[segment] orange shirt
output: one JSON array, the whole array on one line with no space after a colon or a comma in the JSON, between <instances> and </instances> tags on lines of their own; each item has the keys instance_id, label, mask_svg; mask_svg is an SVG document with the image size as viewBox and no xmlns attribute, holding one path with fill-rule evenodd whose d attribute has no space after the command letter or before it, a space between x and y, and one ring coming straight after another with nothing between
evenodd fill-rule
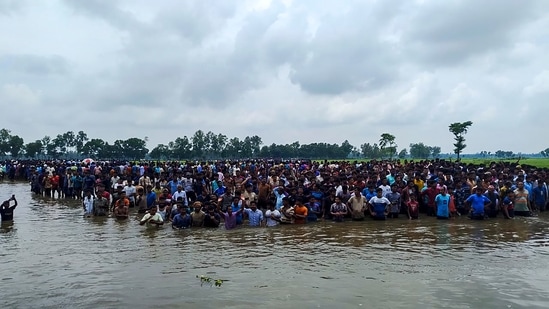
<instances>
[{"instance_id":1,"label":"orange shirt","mask_svg":"<svg viewBox=\"0 0 549 309\"><path fill-rule=\"evenodd\" d=\"M125 204L123 205L129 207L130 203L130 202L128 198L124 198L123 204ZM120 206L120 199L116 201L115 205L116 207Z\"/></svg>"},{"instance_id":2,"label":"orange shirt","mask_svg":"<svg viewBox=\"0 0 549 309\"><path fill-rule=\"evenodd\" d=\"M449 209L450 213L452 213L456 212L456 208L454 200L454 196L452 195L450 196L449 205Z\"/></svg>"},{"instance_id":3,"label":"orange shirt","mask_svg":"<svg viewBox=\"0 0 549 309\"><path fill-rule=\"evenodd\" d=\"M302 215L306 217L308 214L308 208L303 205L301 206L296 206L294 209L294 214L297 215ZM306 223L306 218L297 217L294 219L294 223L297 224L302 224Z\"/></svg>"}]
</instances>

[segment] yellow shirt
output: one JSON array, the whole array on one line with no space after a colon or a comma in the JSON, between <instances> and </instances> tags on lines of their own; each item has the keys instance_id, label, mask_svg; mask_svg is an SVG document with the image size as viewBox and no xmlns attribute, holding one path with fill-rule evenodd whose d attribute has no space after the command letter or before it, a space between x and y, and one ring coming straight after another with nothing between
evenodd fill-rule
<instances>
[{"instance_id":1,"label":"yellow shirt","mask_svg":"<svg viewBox=\"0 0 549 309\"><path fill-rule=\"evenodd\" d=\"M417 189L420 193L423 188L424 186L424 181L420 179L418 180L419 179L414 179L413 184L414 182L414 184L417 188Z\"/></svg>"}]
</instances>

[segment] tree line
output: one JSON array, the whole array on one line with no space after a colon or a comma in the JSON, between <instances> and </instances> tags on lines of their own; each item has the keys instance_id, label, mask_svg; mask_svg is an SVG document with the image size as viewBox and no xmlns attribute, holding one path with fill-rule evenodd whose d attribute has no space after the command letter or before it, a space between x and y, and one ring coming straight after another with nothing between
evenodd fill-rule
<instances>
[{"instance_id":1,"label":"tree line","mask_svg":"<svg viewBox=\"0 0 549 309\"><path fill-rule=\"evenodd\" d=\"M441 153L441 148L437 146L429 146L421 142L409 144L409 149L404 148L397 152L396 137L389 133L382 133L378 142L371 143L367 142L357 147L353 146L346 140L340 144L320 143L301 144L297 141L290 144L278 144L264 145L262 139L257 135L247 136L243 139L236 137L230 138L223 134L198 130L191 136L178 137L166 144L159 144L150 151L147 147L148 138L131 137L125 140L119 139L111 143L99 138L91 138L83 131L76 132L68 131L53 137L45 136L41 139L26 143L20 136L12 134L10 130L4 128L0 130L0 156L13 158L48 159L77 159L87 157L102 159L133 159L137 160L147 158L155 160L164 160L248 158L294 158L327 159L364 158L370 159L415 158L422 159L437 158ZM449 126L449 131L455 136L454 153L459 157L466 145L464 135L473 122L468 121L461 123L454 123Z\"/></svg>"}]
</instances>

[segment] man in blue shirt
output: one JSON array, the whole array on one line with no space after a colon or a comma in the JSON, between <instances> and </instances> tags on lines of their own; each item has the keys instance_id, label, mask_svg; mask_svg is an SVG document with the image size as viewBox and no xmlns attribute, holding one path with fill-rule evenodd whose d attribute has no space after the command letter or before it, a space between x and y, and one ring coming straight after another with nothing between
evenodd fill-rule
<instances>
[{"instance_id":1,"label":"man in blue shirt","mask_svg":"<svg viewBox=\"0 0 549 309\"><path fill-rule=\"evenodd\" d=\"M376 188L376 195L369 200L370 210L371 215L374 220L385 220L389 212L389 208L392 203L385 197L383 197L383 188Z\"/></svg>"},{"instance_id":2,"label":"man in blue shirt","mask_svg":"<svg viewBox=\"0 0 549 309\"><path fill-rule=\"evenodd\" d=\"M155 203L157 198L157 197L155 192L152 189L152 184L151 186L150 184L146 186L147 195L146 196L147 209L149 209L157 205Z\"/></svg>"},{"instance_id":3,"label":"man in blue shirt","mask_svg":"<svg viewBox=\"0 0 549 309\"><path fill-rule=\"evenodd\" d=\"M372 197L376 196L375 187L373 183L369 183L367 187L363 189L362 193L363 197L364 195L366 199L368 202Z\"/></svg>"},{"instance_id":4,"label":"man in blue shirt","mask_svg":"<svg viewBox=\"0 0 549 309\"><path fill-rule=\"evenodd\" d=\"M470 214L470 218L474 220L483 220L485 216L485 208L489 206L491 203L490 199L483 195L483 187L477 186L475 191L476 193L469 196L465 202L469 205L471 209Z\"/></svg>"},{"instance_id":5,"label":"man in blue shirt","mask_svg":"<svg viewBox=\"0 0 549 309\"><path fill-rule=\"evenodd\" d=\"M449 219L450 215L449 206L450 200L450 196L447 192L447 187L443 186L442 190L441 188L441 193L439 194L435 197L436 209L436 213L437 219Z\"/></svg>"},{"instance_id":6,"label":"man in blue shirt","mask_svg":"<svg viewBox=\"0 0 549 309\"><path fill-rule=\"evenodd\" d=\"M537 186L532 189L533 200L534 208L540 211L544 211L547 200L547 196L545 188L543 186L544 182L540 179L539 178Z\"/></svg>"},{"instance_id":7,"label":"man in blue shirt","mask_svg":"<svg viewBox=\"0 0 549 309\"><path fill-rule=\"evenodd\" d=\"M263 219L264 221L263 213L262 211L257 209L257 205L255 201L251 201L250 204L250 208L244 208L244 213L248 215L247 216L249 220L249 226L254 227L259 227L263 226Z\"/></svg>"},{"instance_id":8,"label":"man in blue shirt","mask_svg":"<svg viewBox=\"0 0 549 309\"><path fill-rule=\"evenodd\" d=\"M192 223L191 218L191 217L187 212L186 207L182 206L179 209L179 213L174 216L172 223L172 228L177 229L185 229L190 227Z\"/></svg>"},{"instance_id":9,"label":"man in blue shirt","mask_svg":"<svg viewBox=\"0 0 549 309\"><path fill-rule=\"evenodd\" d=\"M217 181L218 188L213 192L219 197L225 194L227 190L227 188L223 185L222 181Z\"/></svg>"}]
</instances>

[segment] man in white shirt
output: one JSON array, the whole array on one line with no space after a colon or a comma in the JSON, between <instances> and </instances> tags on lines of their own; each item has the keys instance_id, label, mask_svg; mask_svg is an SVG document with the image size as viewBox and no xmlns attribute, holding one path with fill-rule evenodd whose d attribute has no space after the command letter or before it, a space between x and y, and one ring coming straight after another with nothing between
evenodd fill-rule
<instances>
[{"instance_id":1,"label":"man in white shirt","mask_svg":"<svg viewBox=\"0 0 549 309\"><path fill-rule=\"evenodd\" d=\"M177 190L172 196L172 200L177 201L180 196L183 200L185 206L187 207L188 205L188 201L187 196L185 191L183 191L183 186L181 185L177 185Z\"/></svg>"},{"instance_id":2,"label":"man in white shirt","mask_svg":"<svg viewBox=\"0 0 549 309\"><path fill-rule=\"evenodd\" d=\"M162 217L157 211L156 207L152 207L149 211L140 221L140 225L146 225L144 224L150 225L154 225L159 226L164 224L164 219L163 221Z\"/></svg>"},{"instance_id":3,"label":"man in white shirt","mask_svg":"<svg viewBox=\"0 0 549 309\"><path fill-rule=\"evenodd\" d=\"M90 190L86 190L83 202L83 207L85 212L84 216L89 217L91 217L93 214L93 210L94 198Z\"/></svg>"},{"instance_id":4,"label":"man in white shirt","mask_svg":"<svg viewBox=\"0 0 549 309\"><path fill-rule=\"evenodd\" d=\"M275 208L275 204L273 202L269 202L269 207L265 214L266 221L266 225L267 227L271 227L279 225L280 221L281 215L280 211Z\"/></svg>"},{"instance_id":5,"label":"man in white shirt","mask_svg":"<svg viewBox=\"0 0 549 309\"><path fill-rule=\"evenodd\" d=\"M132 185L133 181L132 180L128 180L126 185L123 190L126 192L126 195L130 201L130 207L134 207L135 205L136 188Z\"/></svg>"}]
</instances>

